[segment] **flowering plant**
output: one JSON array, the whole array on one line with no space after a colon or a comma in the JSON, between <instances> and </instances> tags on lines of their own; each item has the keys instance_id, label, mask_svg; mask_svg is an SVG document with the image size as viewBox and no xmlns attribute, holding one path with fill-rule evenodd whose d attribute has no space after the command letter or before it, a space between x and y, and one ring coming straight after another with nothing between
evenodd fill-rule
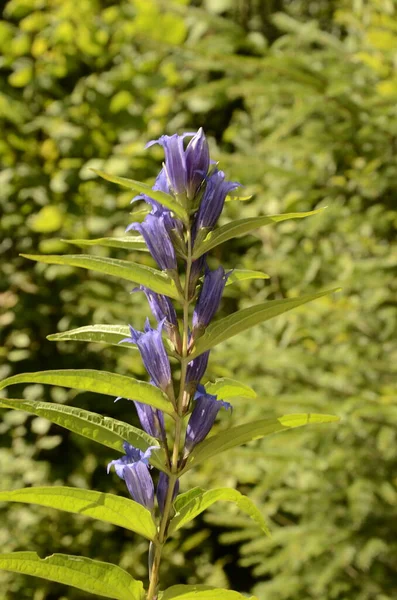
<instances>
[{"instance_id":1,"label":"flowering plant","mask_svg":"<svg viewBox=\"0 0 397 600\"><path fill-rule=\"evenodd\" d=\"M124 454L109 462L108 468L124 481L131 499L96 491L65 487L37 487L1 492L0 500L34 503L89 516L139 533L150 540L148 589L118 566L85 558L56 554L42 560L34 552L18 552L0 555L0 568L30 574L67 584L98 595L121 600L221 599L236 600L243 597L240 593L203 586L175 586L161 592L160 567L162 550L167 538L215 502L221 500L234 503L258 524L266 535L269 531L263 516L249 499L232 488L206 490L196 488L180 493L180 480L184 473L217 454L255 439L294 427L338 420L332 415L296 414L239 425L209 436L218 414L231 409L230 399L239 396L255 397L255 392L245 384L225 378L202 385L211 349L216 345L255 325L324 295L328 292L268 302L240 310L222 319L215 319L225 287L243 279L266 277L263 273L236 269L226 272L222 266L210 271L206 258L209 251L221 243L262 226L314 214L318 211L242 219L216 227L227 197L237 199L239 183L227 181L225 174L210 160L208 143L201 128L197 133L161 137L147 145L159 144L164 148L165 162L152 188L142 183L97 172L106 179L139 192L135 200L144 200L150 209L143 221L130 224L126 230L138 233L121 239L96 240L98 244L139 250L148 249L159 269L126 261L81 254L64 256L25 256L44 263L77 266L120 277L139 285L135 290L144 292L156 324L153 328L148 317L142 331L131 326L93 325L50 336L51 340L74 340L102 342L137 347L149 377L149 383L116 374L89 370L60 370L16 375L1 382L0 389L15 383L33 382L68 387L115 396L133 401L143 430L123 422L70 406L28 400L0 399L0 407L18 409L40 416ZM159 471L154 486L153 467Z\"/></svg>"}]
</instances>

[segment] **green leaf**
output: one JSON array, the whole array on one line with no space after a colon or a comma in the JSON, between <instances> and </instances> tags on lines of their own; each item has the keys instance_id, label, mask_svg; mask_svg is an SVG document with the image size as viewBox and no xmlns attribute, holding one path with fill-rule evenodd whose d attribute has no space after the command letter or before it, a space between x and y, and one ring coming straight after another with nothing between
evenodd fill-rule
<instances>
[{"instance_id":1,"label":"green leaf","mask_svg":"<svg viewBox=\"0 0 397 600\"><path fill-rule=\"evenodd\" d=\"M306 212L294 213L290 213L278 215L247 218L231 222L209 233L204 241L194 248L193 255L193 259L197 259L202 255L220 244L225 242L231 239L251 232L260 227L277 223L285 220L301 218L317 214L325 209L321 208L316 210Z\"/></svg>"},{"instance_id":2,"label":"green leaf","mask_svg":"<svg viewBox=\"0 0 397 600\"><path fill-rule=\"evenodd\" d=\"M126 347L130 350L138 352L137 346L127 342L121 344L118 342L131 334L127 325L114 325L98 324L96 325L86 326L71 330L54 334L47 336L47 339L51 341L78 341L103 343L117 346Z\"/></svg>"},{"instance_id":3,"label":"green leaf","mask_svg":"<svg viewBox=\"0 0 397 600\"><path fill-rule=\"evenodd\" d=\"M123 236L125 237L113 238L108 237L106 238L102 238L85 240L83 239L63 240L61 241L81 247L90 246L97 246L119 248L134 251L148 251L146 244L141 236Z\"/></svg>"},{"instance_id":4,"label":"green leaf","mask_svg":"<svg viewBox=\"0 0 397 600\"><path fill-rule=\"evenodd\" d=\"M0 555L0 569L34 576L77 588L86 592L118 600L143 600L144 591L142 582L133 579L126 571L115 565L78 556L72 556L60 554L54 554L42 560L35 552L14 552Z\"/></svg>"},{"instance_id":5,"label":"green leaf","mask_svg":"<svg viewBox=\"0 0 397 600\"><path fill-rule=\"evenodd\" d=\"M307 295L295 298L268 301L258 305L240 310L230 315L211 324L206 330L196 343L191 356L193 358L222 342L254 326L302 305L311 301L340 290L340 287L315 294Z\"/></svg>"},{"instance_id":6,"label":"green leaf","mask_svg":"<svg viewBox=\"0 0 397 600\"><path fill-rule=\"evenodd\" d=\"M87 255L40 255L20 254L25 258L35 261L47 264L55 264L78 267L94 271L121 278L135 283L144 285L157 293L166 295L175 299L178 298L178 293L174 282L167 274L147 266L140 265L132 262L118 259Z\"/></svg>"},{"instance_id":7,"label":"green leaf","mask_svg":"<svg viewBox=\"0 0 397 600\"><path fill-rule=\"evenodd\" d=\"M257 395L255 391L250 387L236 380L225 378L215 380L214 382L208 382L205 386L207 393L218 396L218 398L223 400L229 398L238 397L255 398Z\"/></svg>"},{"instance_id":8,"label":"green leaf","mask_svg":"<svg viewBox=\"0 0 397 600\"><path fill-rule=\"evenodd\" d=\"M91 169L100 177L108 181L136 191L145 194L150 198L158 202L172 211L183 220L188 221L188 215L185 209L178 203L175 200L172 196L161 191L155 191L147 184L126 178L110 175L100 170Z\"/></svg>"},{"instance_id":9,"label":"green leaf","mask_svg":"<svg viewBox=\"0 0 397 600\"><path fill-rule=\"evenodd\" d=\"M39 416L67 429L119 452L124 453L123 442L126 441L135 447L144 451L150 446L158 446L158 441L143 431L124 422L89 411L75 407L54 403L28 400L0 398L0 408L20 410ZM165 471L162 449L152 453L150 462L159 469Z\"/></svg>"},{"instance_id":10,"label":"green leaf","mask_svg":"<svg viewBox=\"0 0 397 600\"><path fill-rule=\"evenodd\" d=\"M230 276L229 276L227 280L226 285L227 286L240 281L252 279L268 279L271 277L267 274L259 271L240 269L234 269Z\"/></svg>"},{"instance_id":11,"label":"green leaf","mask_svg":"<svg viewBox=\"0 0 397 600\"><path fill-rule=\"evenodd\" d=\"M58 370L27 373L16 375L0 381L0 390L10 385L21 383L35 383L46 384L77 389L80 390L133 400L148 404L173 416L173 409L171 403L163 392L158 388L148 383L125 376L109 372L86 369L82 370L72 370Z\"/></svg>"},{"instance_id":12,"label":"green leaf","mask_svg":"<svg viewBox=\"0 0 397 600\"><path fill-rule=\"evenodd\" d=\"M69 487L53 486L55 487L34 487L0 492L0 502L14 502L31 503L86 516L119 526L139 534L153 541L156 535L156 526L149 510L140 504L130 499L107 493Z\"/></svg>"},{"instance_id":13,"label":"green leaf","mask_svg":"<svg viewBox=\"0 0 397 600\"><path fill-rule=\"evenodd\" d=\"M177 585L169 588L159 595L159 600L171 600L175 599L180 600L257 600L257 598L253 596L247 597L235 591L222 589L204 585Z\"/></svg>"},{"instance_id":14,"label":"green leaf","mask_svg":"<svg viewBox=\"0 0 397 600\"><path fill-rule=\"evenodd\" d=\"M219 488L205 491L200 494L195 495L192 499L183 506L170 522L169 532L173 533L188 523L217 501L222 501L231 502L237 505L239 509L255 521L266 535L270 535L269 529L262 515L250 499L236 490L229 488Z\"/></svg>"},{"instance_id":15,"label":"green leaf","mask_svg":"<svg viewBox=\"0 0 397 600\"><path fill-rule=\"evenodd\" d=\"M205 440L196 446L190 456L185 471L218 454L229 449L239 446L248 442L262 438L275 433L310 424L317 424L335 422L339 421L339 417L334 415L322 414L309 414L293 414L287 415L277 418L260 420L234 427L219 433Z\"/></svg>"}]
</instances>

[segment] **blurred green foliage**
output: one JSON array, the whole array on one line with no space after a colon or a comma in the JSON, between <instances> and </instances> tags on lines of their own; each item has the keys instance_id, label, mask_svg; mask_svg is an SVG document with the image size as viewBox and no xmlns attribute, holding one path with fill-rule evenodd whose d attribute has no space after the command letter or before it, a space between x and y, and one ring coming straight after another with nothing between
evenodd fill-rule
<instances>
[{"instance_id":1,"label":"blurred green foliage","mask_svg":"<svg viewBox=\"0 0 397 600\"><path fill-rule=\"evenodd\" d=\"M397 9L393 0L219 0L167 2L140 0L8 0L0 24L0 116L1 123L0 248L0 375L66 367L110 369L139 376L144 374L140 359L122 349L46 341L47 334L93 323L133 323L140 327L147 309L142 299L116 280L65 267L36 265L18 257L19 252L57 253L68 250L64 239L121 235L129 221L130 194L95 178L90 166L151 183L161 161L161 149L144 150L145 142L161 134L206 128L214 155L231 178L241 181L254 196L249 202L228 202L225 218L329 207L320 216L261 229L257 235L233 240L217 249L214 264L265 271L272 276L266 283L247 281L226 291L224 313L261 301L341 285L343 294L316 302L261 326L214 351L208 376L233 376L249 383L259 392L257 401L236 400L232 422L292 412L333 412L343 417L340 426L292 432L230 452L188 474L181 487L228 485L249 494L272 523L273 538L263 538L249 521L221 504L169 544L164 558L163 585L202 582L255 592L261 600L391 600L397 595L395 519L397 515L396 440L396 255L393 237L396 222L397 148ZM123 486L105 473L106 462L114 458L103 448L28 415L2 411L0 426L1 489L53 483L125 493ZM42 555L64 551L118 563L139 578L146 577L146 542L104 524L33 506L1 506L0 542L4 551L30 549ZM66 402L134 422L126 403L36 385L14 390L9 395ZM0 584L6 600L83 600L79 592L29 577L0 574ZM92 248L91 252L127 258L126 250ZM149 254L129 255L135 260L150 261Z\"/></svg>"}]
</instances>

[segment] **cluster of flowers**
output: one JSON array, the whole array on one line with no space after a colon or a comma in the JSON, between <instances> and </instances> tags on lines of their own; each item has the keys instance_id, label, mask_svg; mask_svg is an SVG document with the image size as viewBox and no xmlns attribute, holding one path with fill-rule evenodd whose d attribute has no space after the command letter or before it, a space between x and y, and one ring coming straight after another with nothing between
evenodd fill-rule
<instances>
[{"instance_id":1,"label":"cluster of flowers","mask_svg":"<svg viewBox=\"0 0 397 600\"><path fill-rule=\"evenodd\" d=\"M182 135L163 136L149 143L147 147L157 143L165 149L165 163L152 188L172 195L185 208L190 216L190 222L187 226L160 203L144 195L137 196L134 200L143 199L151 206L151 210L142 223L132 223L126 231L135 230L142 235L151 254L161 270L173 278L179 286L178 261L183 265L188 282L189 303L197 300L194 308L189 336L189 348L201 336L217 312L228 276L222 267L212 271L208 269L205 255L186 266L186 247L187 227L191 233L192 246L214 228L222 211L227 194L240 184L225 180L225 175L210 161L208 144L202 129L195 133L186 133ZM181 354L182 348L180 328L175 308L169 297L155 293L144 286L139 286L147 298L151 310L158 323L157 328L152 328L148 318L143 333L130 326L130 337L123 340L137 345L152 384L164 392L177 410L176 398L170 362L164 344L163 335L168 337L177 354ZM216 396L208 394L200 383L207 367L209 356L209 350L188 362L184 384L184 414L190 413L185 436L183 460L187 458L192 449L208 435L221 407L230 408L229 403L218 400ZM125 442L124 447L126 454L120 459L111 461L108 466L108 472L113 464L117 474L124 480L132 498L152 511L154 507L154 488L149 465L150 453L158 447L149 447L145 453ZM159 409L134 401L143 430L160 441L163 448L168 448L163 414ZM168 476L161 471L156 492L159 509L163 511L168 485ZM184 137L192 138L185 149Z\"/></svg>"}]
</instances>

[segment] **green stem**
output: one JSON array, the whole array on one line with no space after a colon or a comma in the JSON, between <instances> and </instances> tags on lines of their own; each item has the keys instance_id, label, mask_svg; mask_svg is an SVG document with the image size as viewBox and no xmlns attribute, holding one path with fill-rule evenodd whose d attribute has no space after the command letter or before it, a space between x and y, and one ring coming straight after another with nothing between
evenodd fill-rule
<instances>
[{"instance_id":1,"label":"green stem","mask_svg":"<svg viewBox=\"0 0 397 600\"><path fill-rule=\"evenodd\" d=\"M150 583L147 595L147 600L155 600L159 578L159 573L162 551L167 538L167 529L171 518L172 504L175 486L178 479L179 459L183 419L187 366L189 361L188 354L189 307L189 282L192 263L191 230L187 227L187 242L188 254L186 262L186 273L183 297L183 322L182 339L181 370L179 394L174 417L175 421L174 441L171 464L171 473L169 476L169 481L166 499L157 537L153 562L150 575Z\"/></svg>"}]
</instances>

